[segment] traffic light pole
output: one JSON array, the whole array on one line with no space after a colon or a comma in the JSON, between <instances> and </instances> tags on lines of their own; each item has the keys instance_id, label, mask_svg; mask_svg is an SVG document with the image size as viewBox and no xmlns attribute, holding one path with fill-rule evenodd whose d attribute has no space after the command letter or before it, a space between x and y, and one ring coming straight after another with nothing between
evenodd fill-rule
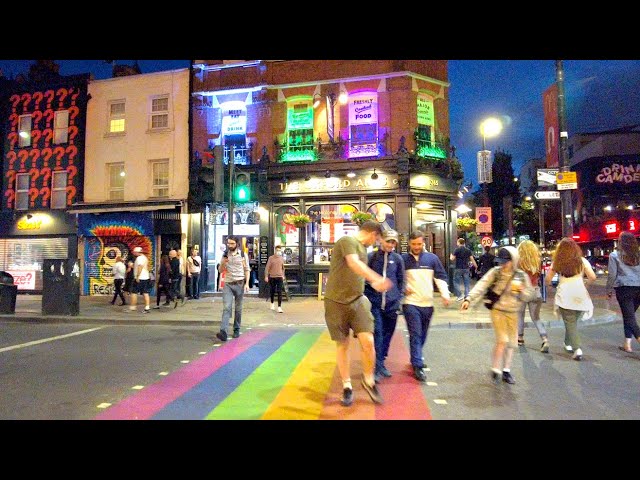
<instances>
[{"instance_id":1,"label":"traffic light pole","mask_svg":"<svg viewBox=\"0 0 640 480\"><path fill-rule=\"evenodd\" d=\"M564 76L562 60L556 60L556 78L558 90L558 101L559 133L559 166L561 172L569 172L569 167L567 157L567 147L568 135L566 123L565 98L564 89ZM562 190L560 194L561 198L562 234L563 238L572 238L573 232L573 223L571 190Z\"/></svg>"},{"instance_id":2,"label":"traffic light pole","mask_svg":"<svg viewBox=\"0 0 640 480\"><path fill-rule=\"evenodd\" d=\"M234 168L235 150L235 146L232 144L229 154L229 158L228 162L229 168L229 188L228 211L228 237L233 236L234 214Z\"/></svg>"}]
</instances>

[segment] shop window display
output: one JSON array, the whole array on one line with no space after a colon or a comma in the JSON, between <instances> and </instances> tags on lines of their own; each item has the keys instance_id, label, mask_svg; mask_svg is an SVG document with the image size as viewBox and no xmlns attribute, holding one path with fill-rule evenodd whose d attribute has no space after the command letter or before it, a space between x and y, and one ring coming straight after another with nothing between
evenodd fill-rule
<instances>
[{"instance_id":1,"label":"shop window display","mask_svg":"<svg viewBox=\"0 0 640 480\"><path fill-rule=\"evenodd\" d=\"M284 264L298 264L299 258L299 231L295 226L285 222L286 215L298 215L300 212L295 208L291 206L284 206L277 209L275 213L275 225L276 229L275 233L274 246L282 246Z\"/></svg>"},{"instance_id":2,"label":"shop window display","mask_svg":"<svg viewBox=\"0 0 640 480\"><path fill-rule=\"evenodd\" d=\"M306 264L329 265L331 258L331 251L336 241L346 235L354 235L358 230L358 226L352 222L351 215L357 211L356 207L350 204L343 204L341 205L314 205L307 210L307 214L311 218L311 222L306 226Z\"/></svg>"}]
</instances>

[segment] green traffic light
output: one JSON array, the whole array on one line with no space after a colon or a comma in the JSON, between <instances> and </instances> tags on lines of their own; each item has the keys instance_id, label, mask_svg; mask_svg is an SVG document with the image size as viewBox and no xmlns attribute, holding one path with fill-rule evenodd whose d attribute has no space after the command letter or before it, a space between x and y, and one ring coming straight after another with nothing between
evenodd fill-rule
<instances>
[{"instance_id":1,"label":"green traffic light","mask_svg":"<svg viewBox=\"0 0 640 480\"><path fill-rule=\"evenodd\" d=\"M247 187L239 187L236 192L236 196L238 200L247 200L248 198L248 192L246 188Z\"/></svg>"}]
</instances>

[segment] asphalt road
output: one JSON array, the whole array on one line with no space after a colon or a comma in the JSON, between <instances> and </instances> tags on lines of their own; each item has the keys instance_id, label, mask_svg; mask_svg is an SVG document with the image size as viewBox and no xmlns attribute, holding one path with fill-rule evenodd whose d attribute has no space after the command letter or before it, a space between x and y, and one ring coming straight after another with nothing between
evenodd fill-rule
<instances>
[{"instance_id":1,"label":"asphalt road","mask_svg":"<svg viewBox=\"0 0 640 480\"><path fill-rule=\"evenodd\" d=\"M429 383L422 386L433 419L640 419L638 393L640 389L640 354L627 354L616 349L622 338L621 322L582 327L584 358L582 362L573 361L562 349L564 328L550 329L551 354L543 354L538 351L540 343L535 329L526 329L527 344L516 353L512 371L518 382L514 385L493 385L489 379L490 354L493 343L492 329L435 329L430 332L425 353ZM103 406L117 403L215 348L211 328L194 326L29 324L3 323L0 335L0 419L92 419L105 410ZM402 321L395 335L406 335Z\"/></svg>"}]
</instances>

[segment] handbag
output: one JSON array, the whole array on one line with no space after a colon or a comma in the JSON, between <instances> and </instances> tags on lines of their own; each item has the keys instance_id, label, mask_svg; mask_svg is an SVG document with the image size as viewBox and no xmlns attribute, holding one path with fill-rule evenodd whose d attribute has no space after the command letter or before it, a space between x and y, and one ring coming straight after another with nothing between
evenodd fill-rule
<instances>
[{"instance_id":1,"label":"handbag","mask_svg":"<svg viewBox=\"0 0 640 480\"><path fill-rule=\"evenodd\" d=\"M488 289L484 296L483 302L486 308L491 310L501 297L502 293L506 291L515 275L515 271L514 273L508 281L505 286L504 290L499 294L495 293L492 289L496 282L498 278L498 273L493 282Z\"/></svg>"}]
</instances>

